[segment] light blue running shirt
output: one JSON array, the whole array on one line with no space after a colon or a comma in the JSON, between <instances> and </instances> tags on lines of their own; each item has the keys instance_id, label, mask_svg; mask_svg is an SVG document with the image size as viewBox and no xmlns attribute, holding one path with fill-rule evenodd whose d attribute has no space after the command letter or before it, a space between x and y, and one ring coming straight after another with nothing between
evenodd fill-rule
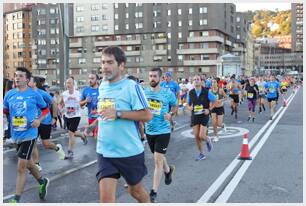
<instances>
[{"instance_id":1,"label":"light blue running shirt","mask_svg":"<svg viewBox=\"0 0 306 206\"><path fill-rule=\"evenodd\" d=\"M50 110L50 105L52 105L53 97L45 91L40 89L37 89L37 91L43 98ZM52 122L51 111L52 113L51 109L43 120L42 120L41 124L47 125L51 125ZM38 108L38 117L40 117L42 112Z\"/></svg>"},{"instance_id":2,"label":"light blue running shirt","mask_svg":"<svg viewBox=\"0 0 306 206\"><path fill-rule=\"evenodd\" d=\"M115 158L132 157L145 151L141 140L139 129L138 122L126 119L104 120L99 117L99 127L96 151L98 154L102 154L104 157ZM104 80L99 87L98 108L98 114L102 109L109 108L114 108L118 111L129 111L140 110L148 108L148 103L145 97L143 90L139 84L132 80L127 79L123 79L114 83L110 83Z\"/></svg>"},{"instance_id":3,"label":"light blue running shirt","mask_svg":"<svg viewBox=\"0 0 306 206\"><path fill-rule=\"evenodd\" d=\"M177 105L178 103L177 99L173 92L170 91L164 88L161 88L161 90L157 92L151 90L153 89L147 87L144 91L146 97L149 104L149 107L153 115L153 116L152 120L146 123L145 124L145 133L151 135L155 135L171 133L170 122L167 120L165 120L164 116L169 110L169 106L173 107Z\"/></svg>"},{"instance_id":4,"label":"light blue running shirt","mask_svg":"<svg viewBox=\"0 0 306 206\"><path fill-rule=\"evenodd\" d=\"M277 97L278 89L280 86L280 84L276 81L272 82L270 81L265 84L265 88L268 90L267 97L268 98L275 98Z\"/></svg>"}]
</instances>

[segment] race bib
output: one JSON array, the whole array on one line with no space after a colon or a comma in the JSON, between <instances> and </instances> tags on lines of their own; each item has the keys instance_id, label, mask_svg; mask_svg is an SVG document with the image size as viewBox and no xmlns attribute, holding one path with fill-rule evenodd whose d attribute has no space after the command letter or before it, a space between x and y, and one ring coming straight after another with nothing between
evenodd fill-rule
<instances>
[{"instance_id":1,"label":"race bib","mask_svg":"<svg viewBox=\"0 0 306 206\"><path fill-rule=\"evenodd\" d=\"M263 86L259 86L259 91L263 91L264 89L264 87Z\"/></svg>"},{"instance_id":2,"label":"race bib","mask_svg":"<svg viewBox=\"0 0 306 206\"><path fill-rule=\"evenodd\" d=\"M275 92L275 88L273 87L269 87L269 91L270 93L274 93Z\"/></svg>"},{"instance_id":3,"label":"race bib","mask_svg":"<svg viewBox=\"0 0 306 206\"><path fill-rule=\"evenodd\" d=\"M110 109L114 108L115 110L115 99L111 98L103 98L105 99L100 99L98 103L98 113L99 113L104 109Z\"/></svg>"},{"instance_id":4,"label":"race bib","mask_svg":"<svg viewBox=\"0 0 306 206\"><path fill-rule=\"evenodd\" d=\"M253 98L254 96L254 94L252 93L247 93L247 98Z\"/></svg>"},{"instance_id":5,"label":"race bib","mask_svg":"<svg viewBox=\"0 0 306 206\"><path fill-rule=\"evenodd\" d=\"M74 107L66 107L66 111L68 112L66 112L68 116L72 116L76 115L76 108Z\"/></svg>"},{"instance_id":6,"label":"race bib","mask_svg":"<svg viewBox=\"0 0 306 206\"><path fill-rule=\"evenodd\" d=\"M23 116L21 117L14 117L12 118L12 122L13 130L16 131L23 131L27 130L27 118Z\"/></svg>"},{"instance_id":7,"label":"race bib","mask_svg":"<svg viewBox=\"0 0 306 206\"><path fill-rule=\"evenodd\" d=\"M159 100L148 99L149 107L153 115L160 115L162 106L162 102L158 101Z\"/></svg>"},{"instance_id":8,"label":"race bib","mask_svg":"<svg viewBox=\"0 0 306 206\"><path fill-rule=\"evenodd\" d=\"M203 111L203 108L204 110L203 105L195 105L194 108L194 114L197 115L205 113Z\"/></svg>"}]
</instances>

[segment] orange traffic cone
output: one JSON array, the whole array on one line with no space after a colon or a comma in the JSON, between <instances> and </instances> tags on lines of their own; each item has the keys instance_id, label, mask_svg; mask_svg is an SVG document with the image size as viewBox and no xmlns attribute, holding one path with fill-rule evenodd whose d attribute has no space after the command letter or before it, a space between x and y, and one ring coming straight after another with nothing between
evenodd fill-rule
<instances>
[{"instance_id":1,"label":"orange traffic cone","mask_svg":"<svg viewBox=\"0 0 306 206\"><path fill-rule=\"evenodd\" d=\"M287 102L285 98L283 100L283 107L286 107L287 106Z\"/></svg>"},{"instance_id":2,"label":"orange traffic cone","mask_svg":"<svg viewBox=\"0 0 306 206\"><path fill-rule=\"evenodd\" d=\"M245 134L244 134L243 138L243 142L240 154L240 157L237 159L244 160L251 160L252 158L250 156L248 144L248 133L247 133Z\"/></svg>"}]
</instances>

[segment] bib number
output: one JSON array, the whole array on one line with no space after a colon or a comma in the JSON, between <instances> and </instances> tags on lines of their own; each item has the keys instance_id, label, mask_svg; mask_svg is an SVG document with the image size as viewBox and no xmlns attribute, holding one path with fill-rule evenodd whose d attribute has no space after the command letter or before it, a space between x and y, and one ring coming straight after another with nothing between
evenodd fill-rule
<instances>
[{"instance_id":1,"label":"bib number","mask_svg":"<svg viewBox=\"0 0 306 206\"><path fill-rule=\"evenodd\" d=\"M149 107L153 115L160 115L161 113L162 104L161 102L156 100L148 99Z\"/></svg>"},{"instance_id":2,"label":"bib number","mask_svg":"<svg viewBox=\"0 0 306 206\"><path fill-rule=\"evenodd\" d=\"M252 93L247 93L247 97L249 98L253 98L254 96L254 94Z\"/></svg>"},{"instance_id":3,"label":"bib number","mask_svg":"<svg viewBox=\"0 0 306 206\"><path fill-rule=\"evenodd\" d=\"M16 131L23 131L27 130L27 121L26 117L13 117L12 122L13 130Z\"/></svg>"},{"instance_id":4,"label":"bib number","mask_svg":"<svg viewBox=\"0 0 306 206\"><path fill-rule=\"evenodd\" d=\"M204 110L203 105L195 105L194 108L194 113L195 115L199 115L204 113L203 110Z\"/></svg>"}]
</instances>

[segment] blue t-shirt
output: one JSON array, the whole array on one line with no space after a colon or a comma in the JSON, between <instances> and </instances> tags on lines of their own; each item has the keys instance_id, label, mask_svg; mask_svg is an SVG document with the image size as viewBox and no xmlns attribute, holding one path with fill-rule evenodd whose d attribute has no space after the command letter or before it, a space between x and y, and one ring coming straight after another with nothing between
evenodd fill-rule
<instances>
[{"instance_id":1,"label":"blue t-shirt","mask_svg":"<svg viewBox=\"0 0 306 206\"><path fill-rule=\"evenodd\" d=\"M91 102L87 103L88 117L91 118L96 118L98 117L97 110L98 100L99 92L99 88L85 87L83 90L81 97L81 100L84 101L88 95L90 97L90 101Z\"/></svg>"},{"instance_id":2,"label":"blue t-shirt","mask_svg":"<svg viewBox=\"0 0 306 206\"><path fill-rule=\"evenodd\" d=\"M210 102L215 102L217 99L215 95L209 90L208 93L208 98ZM195 89L197 96L198 98L200 96L202 89L201 87L199 90ZM187 101L190 106L190 98L188 93Z\"/></svg>"},{"instance_id":3,"label":"blue t-shirt","mask_svg":"<svg viewBox=\"0 0 306 206\"><path fill-rule=\"evenodd\" d=\"M161 82L160 86L164 88L168 89L173 92L176 97L178 93L179 93L180 89L179 85L175 82L172 80L168 83L165 81Z\"/></svg>"},{"instance_id":4,"label":"blue t-shirt","mask_svg":"<svg viewBox=\"0 0 306 206\"><path fill-rule=\"evenodd\" d=\"M165 88L161 88L161 90L157 92L151 90L151 88L144 89L145 95L149 104L149 107L153 115L153 116L152 120L146 123L145 126L145 133L151 135L153 135L166 134L171 132L170 123L168 120L165 120L164 116L169 110L169 106L173 107L177 105L178 103L176 96L171 92Z\"/></svg>"},{"instance_id":5,"label":"blue t-shirt","mask_svg":"<svg viewBox=\"0 0 306 206\"><path fill-rule=\"evenodd\" d=\"M32 122L36 119L38 110L48 107L42 96L31 88L29 88L25 91L21 92L16 89L12 89L5 95L3 103L3 108L9 110L9 118L11 130L11 136L13 140L17 143L19 143L37 138L38 133L38 129L31 127Z\"/></svg>"},{"instance_id":6,"label":"blue t-shirt","mask_svg":"<svg viewBox=\"0 0 306 206\"><path fill-rule=\"evenodd\" d=\"M45 91L40 89L37 89L37 92L42 96L44 100L47 104L48 108L49 106L49 109L52 104L53 99L52 96ZM51 125L52 121L51 113L51 109L47 114L46 117L42 120L41 124L47 125ZM38 109L38 117L40 117L42 112L40 111L42 110Z\"/></svg>"},{"instance_id":7,"label":"blue t-shirt","mask_svg":"<svg viewBox=\"0 0 306 206\"><path fill-rule=\"evenodd\" d=\"M208 89L212 88L211 87L211 80L207 79L206 79L205 83L205 87Z\"/></svg>"},{"instance_id":8,"label":"blue t-shirt","mask_svg":"<svg viewBox=\"0 0 306 206\"><path fill-rule=\"evenodd\" d=\"M265 88L268 92L267 94L267 98L275 98L277 97L278 89L280 86L279 82L276 81L272 82L270 81L265 84Z\"/></svg>"},{"instance_id":9,"label":"blue t-shirt","mask_svg":"<svg viewBox=\"0 0 306 206\"><path fill-rule=\"evenodd\" d=\"M96 149L97 153L101 154L105 157L118 158L134 156L144 152L144 148L141 139L138 123L139 122L125 119L107 120L99 119L99 130L98 134L97 147ZM123 79L118 82L112 83L105 81L102 82L99 88L98 107L98 114L101 109L110 108L114 108L118 111L133 111L148 108L148 103L145 97L143 90L139 84L132 80L127 79Z\"/></svg>"}]
</instances>

